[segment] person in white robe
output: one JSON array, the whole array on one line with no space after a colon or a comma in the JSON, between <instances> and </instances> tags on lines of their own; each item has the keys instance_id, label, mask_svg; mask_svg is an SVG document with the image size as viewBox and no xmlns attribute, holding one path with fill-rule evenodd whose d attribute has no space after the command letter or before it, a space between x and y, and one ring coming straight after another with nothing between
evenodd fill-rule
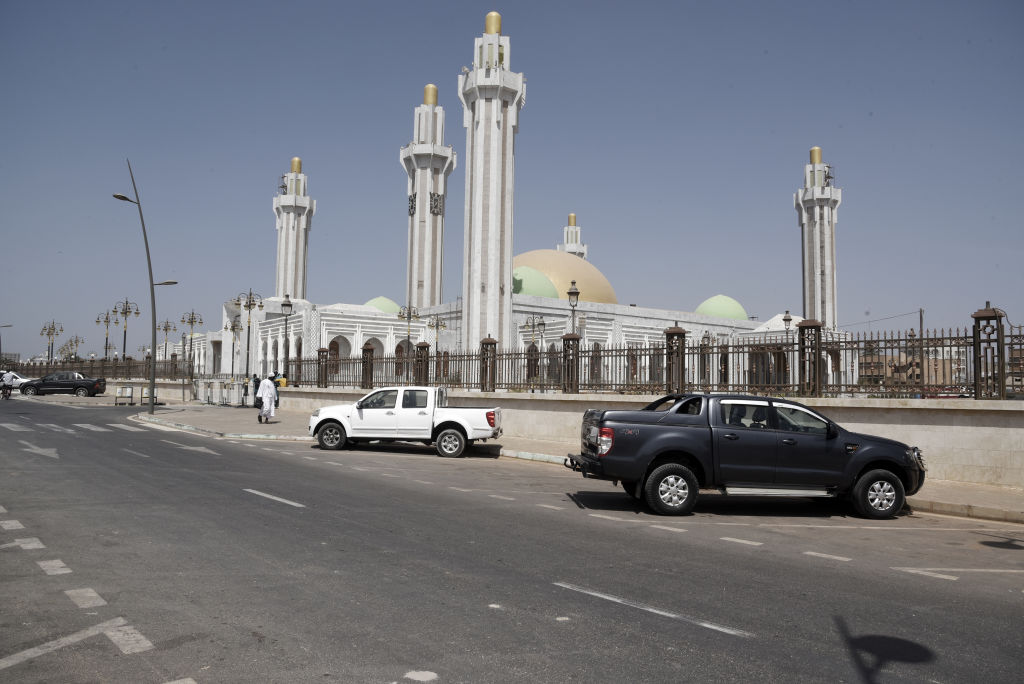
<instances>
[{"instance_id":1,"label":"person in white robe","mask_svg":"<svg viewBox=\"0 0 1024 684\"><path fill-rule=\"evenodd\" d=\"M275 416L275 409L276 387L272 375L262 380L256 393L256 397L262 399L262 406L258 415L258 422L263 423L269 423L270 419Z\"/></svg>"}]
</instances>

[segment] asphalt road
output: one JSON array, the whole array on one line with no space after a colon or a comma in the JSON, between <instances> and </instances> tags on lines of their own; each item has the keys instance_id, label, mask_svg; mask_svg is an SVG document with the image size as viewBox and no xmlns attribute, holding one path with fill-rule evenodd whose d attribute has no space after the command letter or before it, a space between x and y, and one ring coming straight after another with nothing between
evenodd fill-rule
<instances>
[{"instance_id":1,"label":"asphalt road","mask_svg":"<svg viewBox=\"0 0 1024 684\"><path fill-rule=\"evenodd\" d=\"M0 682L662 682L675 681L1018 682L1024 661L1024 527L923 515L878 522L851 517L842 503L705 497L691 517L656 517L609 483L590 481L555 465L491 458L440 459L424 447L386 447L326 452L305 443L243 443L163 430L129 420L138 409L119 407L72 408L20 398L0 404Z\"/></svg>"}]
</instances>

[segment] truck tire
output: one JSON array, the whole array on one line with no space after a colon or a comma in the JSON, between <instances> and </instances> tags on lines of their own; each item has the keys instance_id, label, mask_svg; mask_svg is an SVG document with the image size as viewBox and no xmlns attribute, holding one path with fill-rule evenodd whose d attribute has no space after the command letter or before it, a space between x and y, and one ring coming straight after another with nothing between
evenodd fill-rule
<instances>
[{"instance_id":1,"label":"truck tire","mask_svg":"<svg viewBox=\"0 0 1024 684\"><path fill-rule=\"evenodd\" d=\"M87 389L83 387L80 387L75 390L75 395L79 397L85 397L89 395L89 393Z\"/></svg>"},{"instance_id":2,"label":"truck tire","mask_svg":"<svg viewBox=\"0 0 1024 684\"><path fill-rule=\"evenodd\" d=\"M37 394L37 388L34 386L30 386L22 389L22 393L28 396L33 396Z\"/></svg>"},{"instance_id":3,"label":"truck tire","mask_svg":"<svg viewBox=\"0 0 1024 684\"><path fill-rule=\"evenodd\" d=\"M690 513L695 505L698 494L698 485L697 480L689 468L677 463L667 463L656 468L650 475L644 485L645 500L650 508L657 513L664 515L678 515Z\"/></svg>"},{"instance_id":4,"label":"truck tire","mask_svg":"<svg viewBox=\"0 0 1024 684\"><path fill-rule=\"evenodd\" d=\"M852 491L852 499L854 507L859 514L867 518L878 519L894 517L903 507L905 503L905 491L902 483L898 476L888 470L876 469L866 473L859 478Z\"/></svg>"},{"instance_id":5,"label":"truck tire","mask_svg":"<svg viewBox=\"0 0 1024 684\"><path fill-rule=\"evenodd\" d=\"M344 429L341 424L332 421L324 424L317 432L317 441L321 448L327 450L338 450L344 448L346 441L346 434Z\"/></svg>"},{"instance_id":6,"label":"truck tire","mask_svg":"<svg viewBox=\"0 0 1024 684\"><path fill-rule=\"evenodd\" d=\"M435 446L436 452L439 456L452 458L461 456L465 449L466 445L466 440L464 435L458 430L454 428L449 428L442 431L437 437Z\"/></svg>"}]
</instances>

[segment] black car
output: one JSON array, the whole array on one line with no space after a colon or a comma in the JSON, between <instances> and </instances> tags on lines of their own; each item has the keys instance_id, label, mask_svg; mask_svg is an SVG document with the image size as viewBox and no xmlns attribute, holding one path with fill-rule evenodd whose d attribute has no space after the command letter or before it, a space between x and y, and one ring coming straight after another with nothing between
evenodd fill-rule
<instances>
[{"instance_id":1,"label":"black car","mask_svg":"<svg viewBox=\"0 0 1024 684\"><path fill-rule=\"evenodd\" d=\"M105 378L89 378L78 372L70 371L62 371L49 374L41 378L24 382L20 387L22 394L29 395L52 393L68 393L83 397L105 393L106 383Z\"/></svg>"}]
</instances>

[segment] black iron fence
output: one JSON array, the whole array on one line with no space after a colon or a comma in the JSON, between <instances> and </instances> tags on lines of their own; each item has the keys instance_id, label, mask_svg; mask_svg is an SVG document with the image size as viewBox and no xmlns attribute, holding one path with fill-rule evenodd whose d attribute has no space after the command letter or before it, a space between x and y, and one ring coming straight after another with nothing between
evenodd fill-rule
<instances>
[{"instance_id":1,"label":"black iron fence","mask_svg":"<svg viewBox=\"0 0 1024 684\"><path fill-rule=\"evenodd\" d=\"M433 351L425 341L417 345L413 355L378 355L370 344L363 347L360 358L338 358L322 348L315 359L291 359L286 366L289 386L371 388L398 385L439 385L451 388L486 391L649 394L692 391L799 396L840 396L1003 399L1024 397L1024 326L1007 325L1004 311L987 306L974 314L971 328L855 334L825 330L815 321L804 320L793 329L758 335L695 338L679 327L666 330L663 344L612 346L584 342L578 335L565 335L553 346L512 351L497 350L495 340L485 340L476 352ZM16 370L35 377L56 370L78 370L90 376L112 378L149 377L149 360L117 362L96 361L22 366ZM157 361L157 375L162 378L188 378L188 362Z\"/></svg>"}]
</instances>

